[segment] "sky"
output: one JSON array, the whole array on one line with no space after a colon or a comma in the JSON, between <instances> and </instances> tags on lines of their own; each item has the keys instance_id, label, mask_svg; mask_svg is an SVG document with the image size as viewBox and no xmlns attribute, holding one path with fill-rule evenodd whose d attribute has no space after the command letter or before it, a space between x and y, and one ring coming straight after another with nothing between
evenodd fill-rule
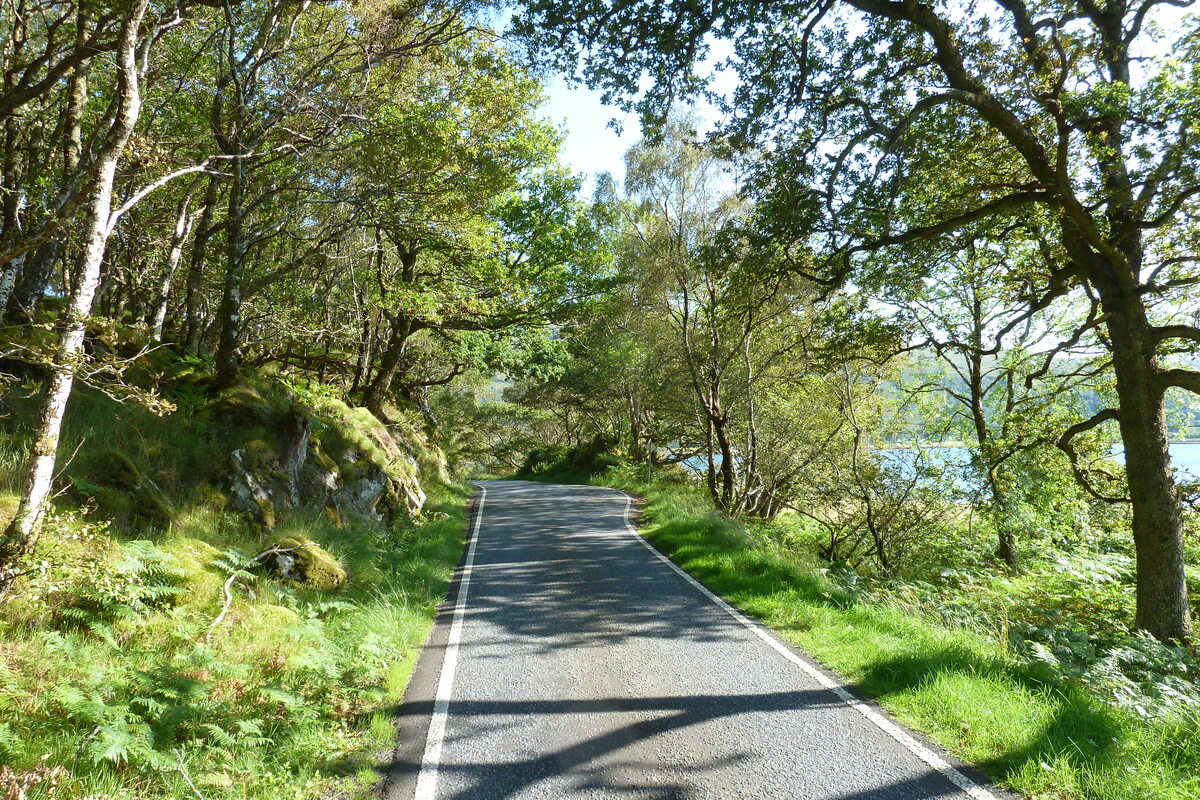
<instances>
[{"instance_id":1,"label":"sky","mask_svg":"<svg viewBox=\"0 0 1200 800\"><path fill-rule=\"evenodd\" d=\"M635 115L624 114L620 109L602 104L599 93L582 86L570 87L562 76L553 76L546 86L548 101L542 113L565 130L566 136L561 155L563 162L586 176L585 191L591 190L596 172L607 171L613 174L620 186L624 182L624 152L640 138L640 125ZM717 69L717 65L730 55L733 47L727 42L717 40L709 43L712 49L702 68L715 70L713 87L723 94L731 93L737 80L730 71ZM1186 10L1160 5L1153 18L1166 31L1176 30ZM718 112L709 104L702 102L695 111L709 128L718 117ZM501 29L507 26L510 11L496 20ZM622 125L620 134L608 124L614 118ZM1146 42L1152 50L1162 45Z\"/></svg>"},{"instance_id":2,"label":"sky","mask_svg":"<svg viewBox=\"0 0 1200 800\"><path fill-rule=\"evenodd\" d=\"M560 158L576 172L584 173L588 179L584 191L590 191L595 173L605 171L612 173L619 185L624 184L624 152L640 139L641 129L636 115L623 113L619 108L602 104L599 93L581 85L571 87L563 77L556 75L549 79L546 89L549 98L541 113L565 129L566 137ZM713 88L722 93L731 92L737 80L731 72L717 69L717 64L729 54L731 46L724 42L713 42L712 51L700 68L713 70ZM716 108L706 101L700 101L693 109L701 121L701 133L711 129L720 115ZM614 119L620 124L620 133L608 124Z\"/></svg>"},{"instance_id":3,"label":"sky","mask_svg":"<svg viewBox=\"0 0 1200 800\"><path fill-rule=\"evenodd\" d=\"M624 114L617 108L604 105L600 99L600 94L581 85L569 87L562 75L549 76L546 87L547 102L542 109L542 114L565 131L566 137L562 147L561 160L573 170L586 176L585 191L590 192L596 173L606 171L612 173L620 185L624 183L624 152L640 138L640 125L635 115ZM509 28L514 8L505 6L487 21L495 30L504 31ZM608 123L615 118L622 124L622 131L619 135Z\"/></svg>"},{"instance_id":4,"label":"sky","mask_svg":"<svg viewBox=\"0 0 1200 800\"><path fill-rule=\"evenodd\" d=\"M604 105L600 99L600 94L583 86L569 87L561 76L554 76L547 85L548 102L543 108L543 114L556 124L565 129L566 137L561 154L562 161L574 170L587 175L589 189L597 172L607 171L612 173L620 185L624 178L624 152L640 138L640 125L635 115L628 115L613 107ZM618 120L622 127L621 133L608 126L612 119Z\"/></svg>"}]
</instances>

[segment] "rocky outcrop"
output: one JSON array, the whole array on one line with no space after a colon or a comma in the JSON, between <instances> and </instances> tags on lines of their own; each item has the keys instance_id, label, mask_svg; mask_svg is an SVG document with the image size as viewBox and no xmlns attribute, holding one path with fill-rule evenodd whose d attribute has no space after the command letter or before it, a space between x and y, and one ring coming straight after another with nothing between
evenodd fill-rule
<instances>
[{"instance_id":1,"label":"rocky outcrop","mask_svg":"<svg viewBox=\"0 0 1200 800\"><path fill-rule=\"evenodd\" d=\"M295 403L283 414L270 414L268 405L253 400L261 396L252 390L226 392L226 404L235 397L237 413L255 420L255 429L270 431L264 438L248 441L231 452L229 482L231 505L268 531L274 528L281 512L294 509L322 509L340 525L350 516L388 523L398 517L420 517L426 500L421 480L448 481L445 459L439 448L432 445L416 425L405 421L387 426L364 408L351 407L335 399L321 398L305 404Z\"/></svg>"},{"instance_id":2,"label":"rocky outcrop","mask_svg":"<svg viewBox=\"0 0 1200 800\"><path fill-rule=\"evenodd\" d=\"M300 475L304 465L307 461L311 430L310 418L293 407L284 417L281 427L280 466L287 479L288 502L293 508L300 505Z\"/></svg>"},{"instance_id":3,"label":"rocky outcrop","mask_svg":"<svg viewBox=\"0 0 1200 800\"><path fill-rule=\"evenodd\" d=\"M311 413L325 424L326 430L321 439L322 452L337 471L337 485L330 496L342 512L379 520L390 519L396 515L420 516L427 496L421 484L422 466L414 452L428 449L428 443L423 440L406 441L403 430L396 426L389 428L365 408L354 408L333 399L323 399L313 405ZM439 476L430 474L429 479L438 480Z\"/></svg>"},{"instance_id":4,"label":"rocky outcrop","mask_svg":"<svg viewBox=\"0 0 1200 800\"><path fill-rule=\"evenodd\" d=\"M244 512L259 525L268 531L275 528L275 497L269 488L270 478L264 476L260 470L260 466L249 463L244 450L240 449L232 451L230 458L230 483L231 503L235 509Z\"/></svg>"},{"instance_id":5,"label":"rocky outcrop","mask_svg":"<svg viewBox=\"0 0 1200 800\"><path fill-rule=\"evenodd\" d=\"M242 384L221 391L205 410L207 416L228 426L249 427L259 425L271 425L277 418L270 402L253 386Z\"/></svg>"}]
</instances>

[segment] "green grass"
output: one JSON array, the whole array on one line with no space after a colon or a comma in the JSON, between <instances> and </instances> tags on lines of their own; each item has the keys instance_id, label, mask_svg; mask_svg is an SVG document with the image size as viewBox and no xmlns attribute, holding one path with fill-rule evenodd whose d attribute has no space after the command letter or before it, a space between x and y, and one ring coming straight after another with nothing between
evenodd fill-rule
<instances>
[{"instance_id":1,"label":"green grass","mask_svg":"<svg viewBox=\"0 0 1200 800\"><path fill-rule=\"evenodd\" d=\"M823 576L816 563L756 540L742 524L716 514L703 496L690 486L624 478L610 474L592 479L645 497L641 532L653 544L714 591L842 675L856 690L877 700L896 717L987 772L1002 785L1034 798L1109 800L1155 799L1190 800L1200 795L1200 735L1195 718L1143 719L1115 708L1046 665L1030 665L1012 657L1003 644L979 632L946 626L902 607L851 593Z\"/></svg>"},{"instance_id":2,"label":"green grass","mask_svg":"<svg viewBox=\"0 0 1200 800\"><path fill-rule=\"evenodd\" d=\"M207 634L222 605L222 573L211 558L216 549L199 538L213 532L181 526L152 547L170 557L180 573L160 580L185 590L139 613L89 613L87 618L45 613L47 609L88 607L76 591L47 589L36 581L7 605L0 623L0 761L20 773L42 766L69 770L61 797L154 798L194 797L184 778L185 772L207 798L321 797L333 787L350 796L366 796L378 779L376 752L395 743L392 720L465 540L467 487L449 487L433 497L430 509L447 515L387 537L362 525L339 530L318 516L289 523L339 557L352 579L340 593L306 591L263 580L250 581L254 596L241 587L224 625ZM90 528L77 518L62 518L49 527L46 544L61 549ZM97 534L93 542L109 567L129 546ZM66 553L60 578L73 569L103 574Z\"/></svg>"},{"instance_id":3,"label":"green grass","mask_svg":"<svg viewBox=\"0 0 1200 800\"><path fill-rule=\"evenodd\" d=\"M69 491L58 499L58 512L45 526L32 573L20 581L0 609L0 798L15 796L20 775L58 775L37 785L28 798L105 798L109 800L196 798L189 780L206 800L370 797L380 777L377 753L394 745L394 715L465 542L469 485L430 485L425 520L384 524L352 519L342 528L320 511L287 512L270 538L227 508L220 481L231 443L255 434L187 409L160 418L85 390L71 404L64 439L64 453L79 452L65 473L86 479L98 448L119 447L167 493L179 516L167 530L107 523L81 506L88 494ZM211 627L223 607L223 585L232 565L284 535L313 540L339 561L350 577L340 592L306 589L249 572L234 588L234 602L220 627ZM0 442L0 515L13 513L30 410L18 407Z\"/></svg>"}]
</instances>

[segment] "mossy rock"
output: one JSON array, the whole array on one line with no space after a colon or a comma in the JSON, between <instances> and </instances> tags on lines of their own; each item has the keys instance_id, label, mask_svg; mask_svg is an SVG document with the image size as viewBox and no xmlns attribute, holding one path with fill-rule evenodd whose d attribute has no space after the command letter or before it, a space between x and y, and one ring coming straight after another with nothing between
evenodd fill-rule
<instances>
[{"instance_id":1,"label":"mossy rock","mask_svg":"<svg viewBox=\"0 0 1200 800\"><path fill-rule=\"evenodd\" d=\"M265 467L270 468L277 468L277 445L270 440L265 430L257 430L252 433L262 435L254 435L246 439L239 448L247 462L257 468Z\"/></svg>"},{"instance_id":2,"label":"mossy rock","mask_svg":"<svg viewBox=\"0 0 1200 800\"><path fill-rule=\"evenodd\" d=\"M168 527L176 517L175 510L164 492L149 478L122 451L110 450L98 455L93 462L90 471L92 479L99 487L94 495L103 514L132 524L145 523L158 527Z\"/></svg>"},{"instance_id":3,"label":"mossy rock","mask_svg":"<svg viewBox=\"0 0 1200 800\"><path fill-rule=\"evenodd\" d=\"M222 391L206 408L206 415L214 420L228 426L245 427L264 425L271 423L274 417L274 411L271 404L256 387L245 384L240 384Z\"/></svg>"},{"instance_id":4,"label":"mossy rock","mask_svg":"<svg viewBox=\"0 0 1200 800\"><path fill-rule=\"evenodd\" d=\"M224 509L229 503L228 493L223 491L218 487L209 483L201 483L193 488L190 494L191 501L197 505L214 509Z\"/></svg>"},{"instance_id":5,"label":"mossy rock","mask_svg":"<svg viewBox=\"0 0 1200 800\"><path fill-rule=\"evenodd\" d=\"M323 508L323 513L338 530L343 530L346 526L346 519L344 514L335 502L329 501Z\"/></svg>"},{"instance_id":6,"label":"mossy rock","mask_svg":"<svg viewBox=\"0 0 1200 800\"><path fill-rule=\"evenodd\" d=\"M271 555L273 565L283 577L307 588L330 591L339 589L346 583L347 573L334 557L315 543L293 537L283 537L273 544L274 549L290 551Z\"/></svg>"},{"instance_id":7,"label":"mossy rock","mask_svg":"<svg viewBox=\"0 0 1200 800\"><path fill-rule=\"evenodd\" d=\"M405 458L406 453L381 421L365 408L349 406L341 401L329 398L321 398L308 408L309 413L323 421L336 435L327 443L330 455L345 474L354 471L353 462L359 460L368 462L390 476L399 478L408 476L413 470Z\"/></svg>"},{"instance_id":8,"label":"mossy rock","mask_svg":"<svg viewBox=\"0 0 1200 800\"><path fill-rule=\"evenodd\" d=\"M324 448L319 440L313 439L310 443L310 452L314 455L317 462L323 470L336 476L340 476L341 470L336 462L326 453Z\"/></svg>"}]
</instances>

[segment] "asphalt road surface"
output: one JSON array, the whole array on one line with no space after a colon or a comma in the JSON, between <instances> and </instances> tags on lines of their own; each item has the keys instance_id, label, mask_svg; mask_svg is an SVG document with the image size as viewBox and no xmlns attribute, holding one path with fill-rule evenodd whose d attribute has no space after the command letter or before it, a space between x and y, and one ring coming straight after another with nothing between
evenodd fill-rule
<instances>
[{"instance_id":1,"label":"asphalt road surface","mask_svg":"<svg viewBox=\"0 0 1200 800\"><path fill-rule=\"evenodd\" d=\"M505 798L799 798L806 800L990 799L1005 796L913 734L904 732L875 707L861 702L788 647L721 604L654 552L627 525L628 497L610 489L507 481L482 483L476 495L472 543L400 710L400 746L391 764L385 791L388 798L446 799Z\"/></svg>"}]
</instances>

